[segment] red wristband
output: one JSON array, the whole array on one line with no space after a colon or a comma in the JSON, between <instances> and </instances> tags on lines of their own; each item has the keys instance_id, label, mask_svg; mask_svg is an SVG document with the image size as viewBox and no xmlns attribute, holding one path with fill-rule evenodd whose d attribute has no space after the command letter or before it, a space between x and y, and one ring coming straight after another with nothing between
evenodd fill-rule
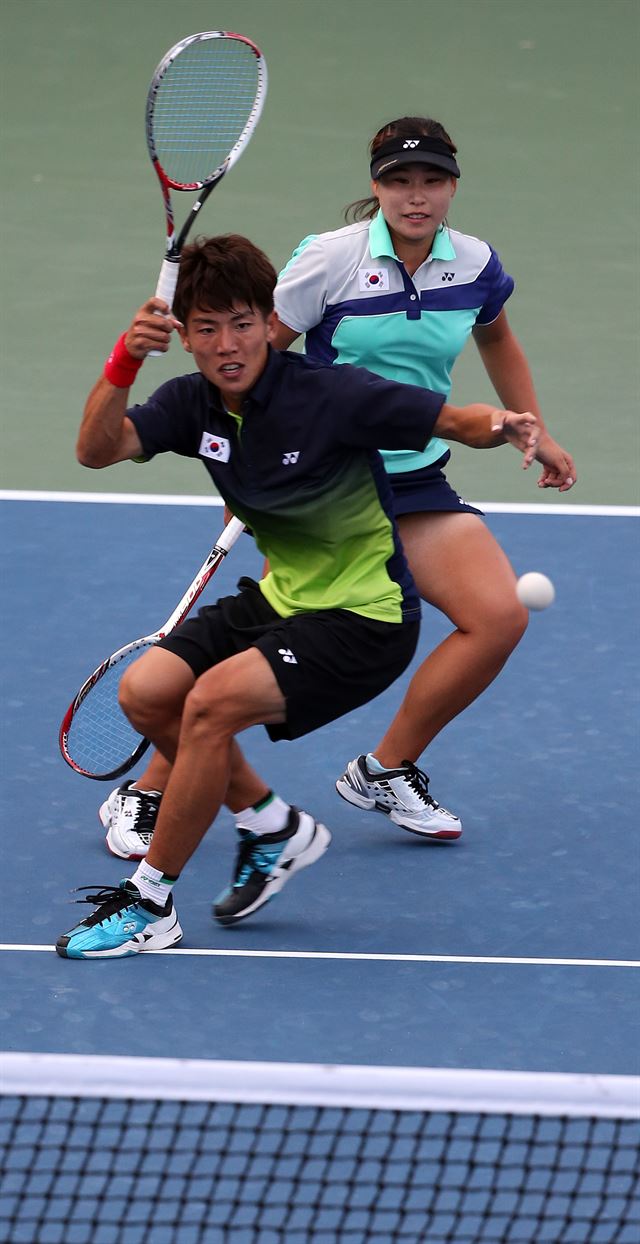
<instances>
[{"instance_id":1,"label":"red wristband","mask_svg":"<svg viewBox=\"0 0 640 1244\"><path fill-rule=\"evenodd\" d=\"M116 343L104 367L103 375L110 383L119 388L129 388L133 383L143 361L132 356L125 345L126 334L123 333Z\"/></svg>"}]
</instances>

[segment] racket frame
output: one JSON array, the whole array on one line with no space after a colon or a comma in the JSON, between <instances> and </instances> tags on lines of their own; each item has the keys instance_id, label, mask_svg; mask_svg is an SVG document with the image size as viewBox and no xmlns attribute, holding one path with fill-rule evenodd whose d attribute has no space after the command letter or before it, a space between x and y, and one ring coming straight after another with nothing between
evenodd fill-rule
<instances>
[{"instance_id":1,"label":"racket frame","mask_svg":"<svg viewBox=\"0 0 640 1244\"><path fill-rule=\"evenodd\" d=\"M171 308L177 282L179 261L182 248L193 224L208 196L238 159L247 145L260 118L266 97L268 82L266 62L257 45L247 37L233 32L218 30L188 36L172 47L161 60L154 73L147 97L145 120L145 130L150 157L161 187L167 226L166 251L156 289L156 297L162 298ZM196 43L215 39L231 39L245 43L257 58L257 87L254 103L241 134L222 163L201 181L182 183L170 177L161 165L154 139L153 124L155 102L162 82L169 68L184 50ZM176 238L175 221L170 191L201 191Z\"/></svg>"},{"instance_id":2,"label":"racket frame","mask_svg":"<svg viewBox=\"0 0 640 1244\"><path fill-rule=\"evenodd\" d=\"M69 734L73 718L91 691L107 672L136 650L152 647L178 627L187 616L214 574L244 529L244 523L234 515L226 526L179 602L162 627L156 632L139 638L117 650L98 666L82 685L66 711L59 730L59 747L64 760L75 772L93 780L110 780L121 776L131 769L149 747L149 740L142 738L133 751L121 764L105 773L92 773L74 760L69 750Z\"/></svg>"}]
</instances>

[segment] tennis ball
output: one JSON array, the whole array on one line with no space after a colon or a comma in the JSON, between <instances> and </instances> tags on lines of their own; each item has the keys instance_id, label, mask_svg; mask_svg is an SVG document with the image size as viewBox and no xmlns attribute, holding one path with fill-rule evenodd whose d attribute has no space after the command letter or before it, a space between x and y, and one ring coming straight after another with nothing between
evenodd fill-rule
<instances>
[{"instance_id":1,"label":"tennis ball","mask_svg":"<svg viewBox=\"0 0 640 1244\"><path fill-rule=\"evenodd\" d=\"M553 603L555 596L554 585L546 575L538 572L529 572L520 577L517 582L516 589L518 598L523 605L530 610L538 611L543 610Z\"/></svg>"}]
</instances>

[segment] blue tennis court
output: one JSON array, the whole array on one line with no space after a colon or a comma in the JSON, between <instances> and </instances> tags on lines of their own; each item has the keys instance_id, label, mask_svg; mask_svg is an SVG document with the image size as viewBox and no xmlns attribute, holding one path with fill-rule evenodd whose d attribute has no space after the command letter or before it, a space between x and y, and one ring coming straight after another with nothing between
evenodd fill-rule
<instances>
[{"instance_id":1,"label":"blue tennis court","mask_svg":"<svg viewBox=\"0 0 640 1244\"><path fill-rule=\"evenodd\" d=\"M637 228L637 5L627 0L568 3L557 0L405 0L402 5L301 0L183 0L180 5L141 0L126 7L97 0L15 0L3 7L7 235L4 262L4 425L1 565L6 604L0 643L5 874L0 911L0 1240L9 1244L636 1244L640 1238L638 848L638 632L637 252L627 243ZM83 780L64 765L56 743L61 718L80 683L105 655L165 620L223 525L187 459L158 460L146 471L122 463L107 473L83 471L73 457L79 413L107 351L156 282L166 226L144 142L144 89L167 47L214 24L255 38L269 65L269 99L255 141L202 213L203 233L246 233L280 269L302 237L343 226L342 206L368 192L368 145L379 124L412 111L440 117L455 138L463 174L451 226L495 245L518 290L509 319L526 350L548 427L576 458L579 485L569 498L541 492L500 456L456 448L452 476L462 496L491 499L487 520L518 571L541 570L556 582L557 602L538 616L498 681L439 737L424 760L435 795L463 817L464 835L457 843L428 843L341 801L333 787L347 760L374 746L400 703L409 675L378 700L316 735L274 747L260 728L244 737L248 757L285 799L307 808L334 833L330 850L252 919L225 930L211 920L211 903L229 879L235 855L233 818L223 812L175 890L184 940L174 951L91 964L58 959L53 942L89 909L73 907L73 887L113 885L133 869L106 852L96 810L113 785ZM204 596L209 601L261 567L251 540L243 537ZM453 401L477 401L491 393L489 378L471 348L456 365ZM425 611L416 666L445 633L441 616ZM149 388L183 368L184 355L148 364Z\"/></svg>"},{"instance_id":2,"label":"blue tennis court","mask_svg":"<svg viewBox=\"0 0 640 1244\"><path fill-rule=\"evenodd\" d=\"M639 850L637 839L637 584L633 578L636 519L608 513L491 513L487 520L519 571L541 569L557 583L554 608L532 617L527 635L495 686L433 745L427 765L436 788L462 817L466 832L458 844L430 845L342 802L333 785L347 759L373 745L402 696L404 680L372 704L308 739L273 745L257 727L244 737L248 757L284 797L311 809L334 832L330 852L241 928L221 929L210 919L211 902L230 876L235 847L232 819L223 813L178 885L175 899L186 938L176 951L95 965L61 961L50 951L54 940L76 920L70 892L75 885L114 884L130 870L105 851L96 808L111 786L84 780L64 766L56 746L62 714L80 682L107 652L158 625L167 616L221 527L221 510L207 506L16 500L2 501L6 598L19 604L8 612L2 634L5 717L3 798L8 870L1 929L4 990L0 1044L6 1050L196 1058L630 1074L638 1071L639 1038L637 908ZM244 536L210 586L206 598L232 590L240 574L260 571L252 540ZM425 611L418 661L443 633L437 616Z\"/></svg>"}]
</instances>

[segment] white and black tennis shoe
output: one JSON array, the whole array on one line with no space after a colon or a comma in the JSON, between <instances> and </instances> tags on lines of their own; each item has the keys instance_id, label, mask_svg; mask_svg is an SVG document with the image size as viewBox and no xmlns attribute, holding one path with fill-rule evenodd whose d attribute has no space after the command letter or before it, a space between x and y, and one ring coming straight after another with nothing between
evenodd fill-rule
<instances>
[{"instance_id":1,"label":"white and black tennis shoe","mask_svg":"<svg viewBox=\"0 0 640 1244\"><path fill-rule=\"evenodd\" d=\"M401 767L374 774L367 768L365 755L350 761L344 773L336 783L336 788L341 797L358 808L382 813L400 827L420 836L435 840L456 840L462 835L462 825L460 819L442 806L429 794L427 775L410 762L404 761Z\"/></svg>"},{"instance_id":2,"label":"white and black tennis shoe","mask_svg":"<svg viewBox=\"0 0 640 1244\"><path fill-rule=\"evenodd\" d=\"M145 858L149 849L162 797L161 792L134 789L130 781L113 791L99 809L99 818L106 831L106 841L109 851L120 858L130 860L140 860Z\"/></svg>"}]
</instances>

